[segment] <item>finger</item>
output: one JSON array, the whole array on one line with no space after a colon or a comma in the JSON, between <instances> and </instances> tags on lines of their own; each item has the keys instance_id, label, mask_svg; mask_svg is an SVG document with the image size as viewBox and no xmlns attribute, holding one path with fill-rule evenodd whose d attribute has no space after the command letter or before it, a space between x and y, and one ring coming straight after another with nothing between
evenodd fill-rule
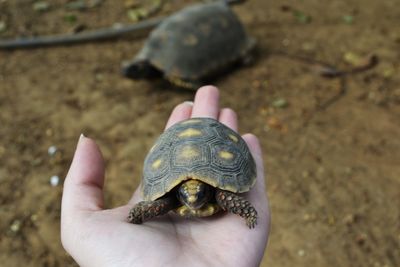
<instances>
[{"instance_id":1,"label":"finger","mask_svg":"<svg viewBox=\"0 0 400 267\"><path fill-rule=\"evenodd\" d=\"M251 191L250 189L250 198L254 198L254 201L266 200L266 192L264 176L264 171L262 155L261 147L257 137L255 135L251 134L246 134L242 136L244 140L245 140L254 159L256 164L257 172L257 177L255 185Z\"/></svg>"},{"instance_id":2,"label":"finger","mask_svg":"<svg viewBox=\"0 0 400 267\"><path fill-rule=\"evenodd\" d=\"M256 209L258 212L258 224L263 226L262 233L265 237L265 240L267 240L267 236L269 232L271 219L270 218L269 203L266 192L264 176L264 171L261 147L257 137L252 134L246 134L242 136L246 142L255 161L256 162L257 174L256 182L254 186L250 191L248 195L250 202L254 204Z\"/></svg>"},{"instance_id":3,"label":"finger","mask_svg":"<svg viewBox=\"0 0 400 267\"><path fill-rule=\"evenodd\" d=\"M229 108L222 108L219 115L219 121L227 126L237 132L238 130L238 123L237 116L235 111Z\"/></svg>"},{"instance_id":4,"label":"finger","mask_svg":"<svg viewBox=\"0 0 400 267\"><path fill-rule=\"evenodd\" d=\"M179 122L190 118L192 112L193 102L189 101L186 101L176 106L172 112L170 116L166 125L165 129L167 129L173 125Z\"/></svg>"},{"instance_id":5,"label":"finger","mask_svg":"<svg viewBox=\"0 0 400 267\"><path fill-rule=\"evenodd\" d=\"M217 119L219 112L219 92L217 88L213 86L202 86L196 93L193 107L192 112L192 117L207 117Z\"/></svg>"},{"instance_id":6,"label":"finger","mask_svg":"<svg viewBox=\"0 0 400 267\"><path fill-rule=\"evenodd\" d=\"M104 160L98 147L94 141L81 135L75 153L72 163L64 183L62 202L62 217L71 216L82 211L94 211L101 210L104 204L103 199L104 169Z\"/></svg>"}]
</instances>

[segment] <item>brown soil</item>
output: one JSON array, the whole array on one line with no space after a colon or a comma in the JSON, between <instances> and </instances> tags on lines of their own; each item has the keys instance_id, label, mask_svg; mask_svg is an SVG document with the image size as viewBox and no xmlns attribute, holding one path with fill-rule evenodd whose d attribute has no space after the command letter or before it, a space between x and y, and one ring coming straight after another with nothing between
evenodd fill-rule
<instances>
[{"instance_id":1,"label":"brown soil","mask_svg":"<svg viewBox=\"0 0 400 267\"><path fill-rule=\"evenodd\" d=\"M261 140L264 151L268 190L272 211L271 239L262 266L381 266L391 267L400 266L400 45L400 9L397 0L376 1L370 0L328 1L273 1L253 0L235 8L250 33L258 39L259 49L254 65L238 69L216 82L222 93L222 105L234 108L240 116L241 132L254 132ZM119 75L120 62L135 55L145 39L128 38L115 41L54 48L0 52L0 261L2 266L70 266L75 264L62 248L59 235L60 203L62 186L52 187L48 181L53 174L65 177L78 137L82 132L99 142L107 163L106 201L109 207L121 205L127 201L139 182L144 155L162 129L171 110L177 103L193 98L193 92L171 90L165 83L127 80ZM5 1L0 1L0 21L6 22L7 29L0 37L68 32L75 24L83 24L92 29L120 22L129 22L123 2L105 1L101 6L83 11L67 11L64 6L67 0L47 1L52 4L47 12L34 12L30 1ZM372 53L378 56L380 63L373 69L341 79L326 79L313 72L311 66L290 58L275 55L278 50L290 54L328 62L343 69L351 67L344 55L365 56ZM167 14L186 5L188 1L171 1L161 12ZM65 21L64 14L76 14L77 22L71 24ZM47 151L52 144L58 147L57 155L50 157ZM279 104L280 97L288 103L283 109Z\"/></svg>"}]
</instances>

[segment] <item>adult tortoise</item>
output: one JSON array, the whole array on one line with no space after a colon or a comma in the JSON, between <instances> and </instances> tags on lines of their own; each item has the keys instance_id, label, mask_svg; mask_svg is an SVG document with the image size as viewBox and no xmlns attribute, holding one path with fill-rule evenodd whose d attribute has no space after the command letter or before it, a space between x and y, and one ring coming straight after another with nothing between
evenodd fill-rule
<instances>
[{"instance_id":1,"label":"adult tortoise","mask_svg":"<svg viewBox=\"0 0 400 267\"><path fill-rule=\"evenodd\" d=\"M144 201L138 203L130 211L127 221L138 224L168 212L173 211L182 217L201 217L210 216L222 210L231 212L244 218L249 228L253 228L257 222L257 212L250 202L237 193L241 193L249 191L256 181L256 167L255 162L244 140L234 131L223 124L211 118L192 118L176 124L165 131L158 139L145 159L142 186L142 190Z\"/></svg>"},{"instance_id":2,"label":"adult tortoise","mask_svg":"<svg viewBox=\"0 0 400 267\"><path fill-rule=\"evenodd\" d=\"M134 79L142 79L162 76L179 87L196 89L210 78L225 71L230 66L238 62L248 62L250 58L249 53L255 45L255 40L247 35L241 22L228 5L229 1L217 1L210 3L193 5L183 9L167 18L156 28L152 32L141 50L133 60L123 65L122 71L125 76Z\"/></svg>"}]
</instances>

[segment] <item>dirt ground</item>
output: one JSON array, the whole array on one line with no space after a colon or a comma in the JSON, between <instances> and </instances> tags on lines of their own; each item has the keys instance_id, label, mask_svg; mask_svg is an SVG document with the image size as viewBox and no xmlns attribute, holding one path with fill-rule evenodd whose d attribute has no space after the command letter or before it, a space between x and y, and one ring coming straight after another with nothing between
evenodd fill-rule
<instances>
[{"instance_id":1,"label":"dirt ground","mask_svg":"<svg viewBox=\"0 0 400 267\"><path fill-rule=\"evenodd\" d=\"M252 132L259 136L263 146L272 217L271 235L262 266L316 266L391 267L400 266L400 10L397 0L283 1L252 0L234 8L250 34L258 39L258 50L254 65L237 69L214 83L221 89L222 105L234 108L239 113L241 133ZM76 266L74 262L62 248L59 235L60 204L62 185L78 138L81 132L98 141L107 162L106 197L108 208L126 203L140 179L143 159L151 145L162 130L172 108L177 104L193 97L194 92L171 89L169 85L155 81L131 81L120 76L120 62L132 57L142 46L144 38L127 37L114 41L84 44L74 46L0 52L0 261L2 266ZM49 1L49 9L39 12L33 8L33 1L0 0L1 38L17 36L69 32L79 24L91 29L131 21L127 15L128 5L138 1L102 1L99 6L81 11L66 9L66 0ZM356 58L374 54L379 58L379 64L369 70L340 79L322 78L310 65L292 58L277 55L276 51L326 62L343 69L351 68L363 60ZM160 14L168 14L185 6L189 1L169 1ZM61 180L59 186L50 186L50 178L57 174ZM52 146L58 147L55 155L49 157L48 150Z\"/></svg>"}]
</instances>

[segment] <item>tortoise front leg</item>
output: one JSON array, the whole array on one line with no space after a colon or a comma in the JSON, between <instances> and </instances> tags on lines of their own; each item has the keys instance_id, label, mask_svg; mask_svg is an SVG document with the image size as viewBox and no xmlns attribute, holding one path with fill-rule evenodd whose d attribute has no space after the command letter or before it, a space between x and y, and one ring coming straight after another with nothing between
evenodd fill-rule
<instances>
[{"instance_id":1,"label":"tortoise front leg","mask_svg":"<svg viewBox=\"0 0 400 267\"><path fill-rule=\"evenodd\" d=\"M219 189L216 193L216 200L222 209L238 215L246 219L246 223L249 228L254 228L257 223L257 212L250 202L245 199L237 194Z\"/></svg>"},{"instance_id":2,"label":"tortoise front leg","mask_svg":"<svg viewBox=\"0 0 400 267\"><path fill-rule=\"evenodd\" d=\"M138 203L130 210L128 218L128 222L135 224L140 224L148 220L161 215L165 214L171 210L177 208L177 200L172 197L166 197L153 201L142 201Z\"/></svg>"}]
</instances>

